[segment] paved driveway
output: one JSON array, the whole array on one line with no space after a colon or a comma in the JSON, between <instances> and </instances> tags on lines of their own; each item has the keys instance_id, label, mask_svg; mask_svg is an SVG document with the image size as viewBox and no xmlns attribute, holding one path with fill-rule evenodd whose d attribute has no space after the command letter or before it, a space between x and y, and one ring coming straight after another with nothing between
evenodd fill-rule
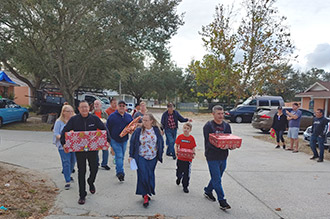
<instances>
[{"instance_id":1,"label":"paved driveway","mask_svg":"<svg viewBox=\"0 0 330 219\"><path fill-rule=\"evenodd\" d=\"M204 149L203 143L202 128L207 119L194 119L192 133L195 137L198 145L197 156L193 161L191 177L190 194L184 194L181 187L175 184L175 174L176 162L169 157L164 156L164 162L156 167L156 194L153 198L148 209L142 208L142 198L135 195L136 173L130 170L126 158L125 161L126 175L124 183L120 183L115 176L114 167L111 162L111 171L99 170L96 182L96 194L92 195L88 194L85 205L81 206L77 204L78 196L77 182L72 186L72 190L63 190L64 180L61 171L60 159L56 147L51 143L52 137L52 132L37 132L0 130L0 161L6 162L29 168L48 174L61 190L53 210L53 215L46 217L50 219L59 218L108 218L112 216L125 216L129 218L141 218L137 216L151 216L158 213L174 218L271 218L330 218L330 162L319 163L309 160L309 156L302 153L294 154L287 151L274 149L274 144L267 143L253 138L254 135L260 135L259 131L252 128L250 124L231 124L233 133L243 138L243 144L241 149L230 151L227 170L223 178L223 184L227 200L233 208L225 212L220 210L217 202L212 203L203 197L203 187L207 184L210 177L203 153ZM77 181L77 172L73 177ZM276 212L275 208L282 208ZM157 114L158 119L161 114Z\"/></svg>"}]
</instances>

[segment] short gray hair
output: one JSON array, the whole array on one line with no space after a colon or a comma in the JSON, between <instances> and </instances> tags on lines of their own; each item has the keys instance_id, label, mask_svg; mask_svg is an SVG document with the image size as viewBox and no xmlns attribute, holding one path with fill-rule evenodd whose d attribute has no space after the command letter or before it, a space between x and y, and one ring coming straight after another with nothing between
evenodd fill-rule
<instances>
[{"instance_id":1,"label":"short gray hair","mask_svg":"<svg viewBox=\"0 0 330 219\"><path fill-rule=\"evenodd\" d=\"M214 107L213 105L212 112L213 113L215 113L215 111L222 111L225 109L223 107L219 105L215 105Z\"/></svg>"}]
</instances>

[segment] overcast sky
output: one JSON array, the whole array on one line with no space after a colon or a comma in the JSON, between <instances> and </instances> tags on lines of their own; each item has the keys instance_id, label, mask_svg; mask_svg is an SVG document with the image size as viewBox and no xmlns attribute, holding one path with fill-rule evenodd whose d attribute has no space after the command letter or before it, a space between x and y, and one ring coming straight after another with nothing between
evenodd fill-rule
<instances>
[{"instance_id":1,"label":"overcast sky","mask_svg":"<svg viewBox=\"0 0 330 219\"><path fill-rule=\"evenodd\" d=\"M275 5L278 9L280 14L287 17L287 23L290 29L292 41L296 48L295 53L298 57L296 61L292 62L293 66L297 69L305 71L312 67L323 68L330 73L330 0L278 0ZM199 32L203 26L207 25L213 21L213 17L215 13L215 6L221 3L227 5L235 1L231 0L183 0L178 9L178 13L185 13L184 19L185 23L178 31L177 35L174 36L170 42L170 48L173 59L179 67L186 68L192 59L201 60L204 54L206 54ZM241 6L241 0L235 0L236 10Z\"/></svg>"}]
</instances>

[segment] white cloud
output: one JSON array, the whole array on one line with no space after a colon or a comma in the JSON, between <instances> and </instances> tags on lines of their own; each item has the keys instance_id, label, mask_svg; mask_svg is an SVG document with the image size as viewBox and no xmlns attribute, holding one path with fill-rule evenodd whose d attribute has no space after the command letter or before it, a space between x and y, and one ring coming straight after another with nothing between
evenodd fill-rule
<instances>
[{"instance_id":1,"label":"white cloud","mask_svg":"<svg viewBox=\"0 0 330 219\"><path fill-rule=\"evenodd\" d=\"M322 44L318 44L313 52L307 55L306 54L307 62L307 66L311 68L313 67L320 68L330 68L330 44L328 43L324 43Z\"/></svg>"}]
</instances>

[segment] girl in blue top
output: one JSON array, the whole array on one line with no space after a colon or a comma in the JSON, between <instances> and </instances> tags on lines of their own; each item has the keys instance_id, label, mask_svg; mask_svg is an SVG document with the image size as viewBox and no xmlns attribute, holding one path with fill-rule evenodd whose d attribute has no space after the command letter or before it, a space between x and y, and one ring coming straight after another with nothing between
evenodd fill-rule
<instances>
[{"instance_id":1,"label":"girl in blue top","mask_svg":"<svg viewBox=\"0 0 330 219\"><path fill-rule=\"evenodd\" d=\"M70 183L72 179L71 174L74 168L76 161L75 152L65 153L63 147L60 142L61 133L64 127L69 120L74 114L74 111L71 105L64 105L62 108L60 116L56 121L54 127L53 131L54 133L53 138L53 142L56 146L58 149L60 156L62 164L62 172L64 176L66 182L65 187L66 190L70 189Z\"/></svg>"}]
</instances>

